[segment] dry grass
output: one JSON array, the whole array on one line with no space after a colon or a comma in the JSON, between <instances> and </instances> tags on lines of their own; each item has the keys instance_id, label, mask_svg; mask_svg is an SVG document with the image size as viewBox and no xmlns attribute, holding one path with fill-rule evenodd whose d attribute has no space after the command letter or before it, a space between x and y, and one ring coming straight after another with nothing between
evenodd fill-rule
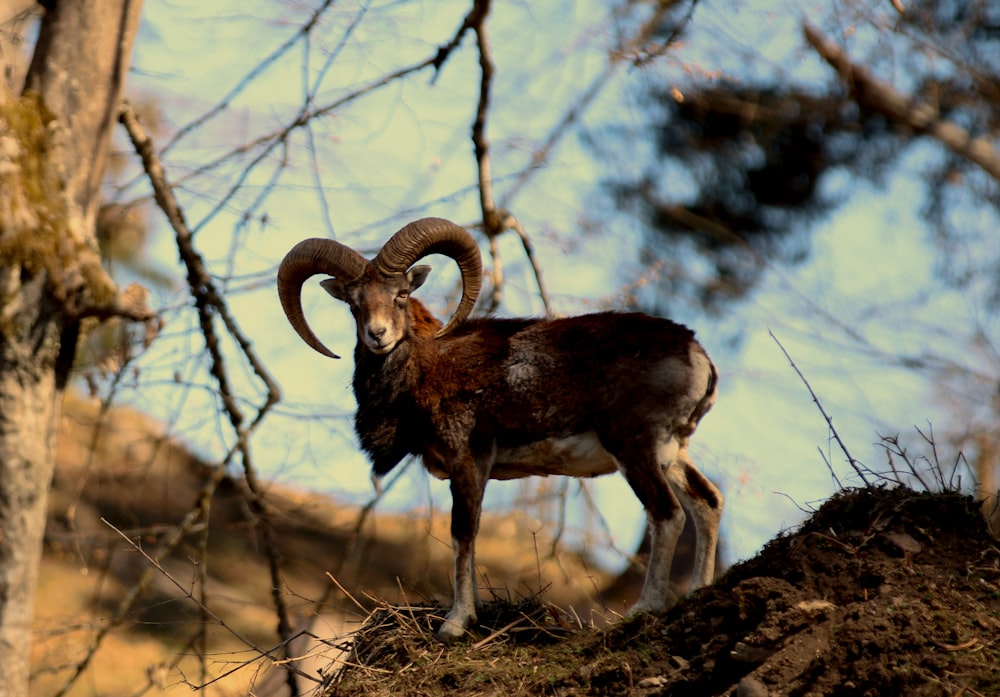
<instances>
[{"instance_id":1,"label":"dry grass","mask_svg":"<svg viewBox=\"0 0 1000 697\"><path fill-rule=\"evenodd\" d=\"M801 529L773 540L757 556L732 568L722 579L692 595L663 615L642 615L601 631L535 598L486 604L482 625L459 645L437 643L432 634L442 610L381 604L358 629L342 640L343 656L316 694L326 697L390 696L441 697L448 695L547 697L644 697L651 695L813 694L992 695L1000 678L1000 549L984 528L980 508L972 498L946 493L915 492L905 488L872 487L842 492L820 507Z\"/></svg>"},{"instance_id":2,"label":"dry grass","mask_svg":"<svg viewBox=\"0 0 1000 697\"><path fill-rule=\"evenodd\" d=\"M342 658L327 669L323 686L319 694L329 697L345 695L501 695L528 694L516 688L519 677L523 688L536 676L540 667L563 655L562 646L568 647L567 638L599 634L594 622L586 623L572 610L566 611L536 596L516 601L495 599L482 605L478 630L464 642L444 644L435 639L433 631L443 619L447 608L416 607L379 602L359 628L341 639ZM556 680L561 673L548 664L545 668ZM565 671L573 670L576 661L563 661Z\"/></svg>"},{"instance_id":3,"label":"dry grass","mask_svg":"<svg viewBox=\"0 0 1000 697\"><path fill-rule=\"evenodd\" d=\"M200 532L186 535L173 553L155 556L156 547L193 505L211 468L167 435L166 427L133 410L115 407L103 413L98 403L70 393L64 409L36 613L32 695L56 695L83 660L89 665L65 695L140 695L204 685L203 695L287 695L287 672L298 672L301 694L314 694L320 669L338 660L345 632L375 609L444 602L450 599L451 546L446 513L373 514L358 528L359 507L340 505L328 498L272 484L266 496L282 551L280 592L293 624L286 653L277 634L271 578L257 535L259 524L247 511L240 487L224 480L215 492L203 541ZM520 606L517 598L540 594L562 605L597 606L596 593L610 582L610 575L555 542L540 524L522 511L507 515L486 514L476 557L484 585L494 585L507 606ZM154 570L150 582L125 611L119 608L149 569ZM523 634L529 625L512 616L507 622L519 621L487 644ZM93 655L87 650L109 623ZM347 590L367 593L357 605ZM344 587L332 585L328 572L336 572Z\"/></svg>"}]
</instances>

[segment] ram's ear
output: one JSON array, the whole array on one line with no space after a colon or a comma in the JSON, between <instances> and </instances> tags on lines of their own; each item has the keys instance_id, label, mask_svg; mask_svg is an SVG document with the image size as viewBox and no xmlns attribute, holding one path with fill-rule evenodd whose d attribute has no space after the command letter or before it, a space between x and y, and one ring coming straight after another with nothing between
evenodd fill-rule
<instances>
[{"instance_id":1,"label":"ram's ear","mask_svg":"<svg viewBox=\"0 0 1000 697\"><path fill-rule=\"evenodd\" d=\"M416 290L424 284L432 268L430 265L415 265L406 273L406 277L409 284L409 288L411 292Z\"/></svg>"},{"instance_id":2,"label":"ram's ear","mask_svg":"<svg viewBox=\"0 0 1000 697\"><path fill-rule=\"evenodd\" d=\"M350 303L349 295L345 284L335 277L331 277L320 282L320 286L329 294L333 297L346 303Z\"/></svg>"}]
</instances>

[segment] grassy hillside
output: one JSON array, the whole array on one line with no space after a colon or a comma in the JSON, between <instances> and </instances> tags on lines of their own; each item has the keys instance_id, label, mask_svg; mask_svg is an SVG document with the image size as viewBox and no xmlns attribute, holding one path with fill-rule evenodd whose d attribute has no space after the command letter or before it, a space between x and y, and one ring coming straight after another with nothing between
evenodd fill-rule
<instances>
[{"instance_id":1,"label":"grassy hillside","mask_svg":"<svg viewBox=\"0 0 1000 697\"><path fill-rule=\"evenodd\" d=\"M125 408L102 413L97 405L71 395L66 406L49 517L35 629L33 696L48 697L72 682L65 694L121 696L184 694L201 685L206 695L290 695L292 680L299 695L531 696L632 695L763 697L770 695L1000 695L1000 548L974 502L963 496L874 488L842 493L820 508L800 530L780 537L666 614L621 621L609 608L623 608L634 592L636 573L615 580L569 550L549 558L545 528L522 513L486 517L476 559L495 595L464 643L444 647L430 632L450 594L451 551L445 513L362 516L357 508L282 486L268 485L260 517L243 483L194 456L148 417ZM284 606L293 639L288 647L280 646L276 602ZM168 554L159 552L186 520L191 523ZM200 504L206 520L191 517Z\"/></svg>"},{"instance_id":2,"label":"grassy hillside","mask_svg":"<svg viewBox=\"0 0 1000 697\"><path fill-rule=\"evenodd\" d=\"M103 415L97 404L72 395L67 398L50 509L35 628L33 696L53 695L88 661L68 695L154 695L165 689L188 693L189 686L210 683L207 694L287 695L287 672L262 653L279 645L271 571L262 530L271 525L282 581L277 593L298 636L290 653L315 655L311 670L339 652L322 642L352 630L380 599L398 602L446 602L450 596L451 552L447 514L388 515L375 511L358 530L359 510L322 497L276 485L266 487L266 521L253 513L241 480L221 477L208 504L209 525L196 525L171 554L156 559L156 551L195 507L206 486L215 481L217 470L165 435L160 425L133 410L115 409ZM569 551L540 559L538 551L551 545L537 522L517 513L486 517L476 559L488 581L506 597L528 596L542 589L557 602L586 609L610 579L606 573ZM331 580L330 573L361 605L346 597ZM303 690L316 683L302 675Z\"/></svg>"},{"instance_id":3,"label":"grassy hillside","mask_svg":"<svg viewBox=\"0 0 1000 697\"><path fill-rule=\"evenodd\" d=\"M553 614L543 603L498 604L465 644L445 649L430 638L423 615L386 606L358 631L345 662L331 668L331 678L321 695L347 697L400 695L434 697L457 694L496 697L664 696L709 697L944 695L978 697L1000 695L1000 547L990 535L978 505L959 495L916 493L904 488L871 488L839 494L818 510L800 530L773 540L757 556L730 569L715 585L701 590L661 616L640 616L603 631L577 624L572 618Z\"/></svg>"}]
</instances>

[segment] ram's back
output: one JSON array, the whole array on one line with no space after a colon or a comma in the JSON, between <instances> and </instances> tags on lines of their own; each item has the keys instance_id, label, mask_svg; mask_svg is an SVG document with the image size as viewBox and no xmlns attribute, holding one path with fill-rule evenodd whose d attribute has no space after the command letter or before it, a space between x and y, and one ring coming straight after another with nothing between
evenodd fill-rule
<instances>
[{"instance_id":1,"label":"ram's back","mask_svg":"<svg viewBox=\"0 0 1000 697\"><path fill-rule=\"evenodd\" d=\"M461 448L463 442L484 443L515 454L511 460L524 459L525 448L530 448L539 464L530 473L547 468L574 470L556 473L587 475L572 468L595 468L598 475L614 469L614 463L595 453L600 436L629 427L675 427L688 418L714 382L714 368L690 329L671 321L636 313L604 313L554 320L471 320L446 339L424 347L435 352L416 391L416 403L428 414L438 434ZM598 461L600 465L579 465L581 461ZM509 477L522 476L512 469Z\"/></svg>"}]
</instances>

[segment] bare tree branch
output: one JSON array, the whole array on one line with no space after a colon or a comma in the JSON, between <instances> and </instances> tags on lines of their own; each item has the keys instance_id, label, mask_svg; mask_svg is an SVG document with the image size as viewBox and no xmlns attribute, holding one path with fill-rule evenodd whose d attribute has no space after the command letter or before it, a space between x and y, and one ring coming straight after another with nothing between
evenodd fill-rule
<instances>
[{"instance_id":1,"label":"bare tree branch","mask_svg":"<svg viewBox=\"0 0 1000 697\"><path fill-rule=\"evenodd\" d=\"M996 180L1000 182L1000 156L993 144L982 138L976 138L958 124L939 117L937 111L931 106L916 99L909 99L894 89L891 85L876 78L865 68L852 62L844 51L807 22L803 22L803 32L807 41L814 49L840 76L850 87L860 105L876 111L921 133L929 135L957 154L978 165Z\"/></svg>"},{"instance_id":2,"label":"bare tree branch","mask_svg":"<svg viewBox=\"0 0 1000 697\"><path fill-rule=\"evenodd\" d=\"M68 692L87 669L107 634L123 622L135 604L152 582L156 570L150 565L120 601L113 615L102 625L91 639L82 659L75 665L71 674L53 697L62 697ZM225 476L225 468L221 466L214 469L211 477L204 483L195 503L179 524L165 535L152 556L158 559L172 553L188 534L204 523L210 500Z\"/></svg>"},{"instance_id":3,"label":"bare tree branch","mask_svg":"<svg viewBox=\"0 0 1000 697\"><path fill-rule=\"evenodd\" d=\"M488 240L492 263L491 274L492 286L487 314L495 313L502 301L504 283L503 264L499 249L498 239L502 233L509 229L514 229L519 237L533 271L546 314L551 315L550 303L534 253L533 245L521 224L511 212L497 207L494 198L489 141L487 135L487 128L495 67L492 57L486 20L490 9L490 0L476 0L464 26L470 26L476 33L481 74L479 95L476 113L472 129L472 138L477 166L478 184L483 230Z\"/></svg>"},{"instance_id":4,"label":"bare tree branch","mask_svg":"<svg viewBox=\"0 0 1000 697\"><path fill-rule=\"evenodd\" d=\"M210 275L202 257L193 244L193 236L185 221L183 213L172 192L150 138L146 135L133 110L126 104L122 109L120 120L127 130L151 183L156 201L173 229L179 252L188 272L188 284L196 305L201 330L210 359L210 371L218 386L218 394L236 437L235 449L240 453L247 490L244 494L252 512L259 520L272 580L272 597L278 616L278 636L286 643L291 637L293 629L283 597L279 551L257 477L249 442L249 436L280 397L280 389L255 352L248 337L240 329ZM214 321L215 316L219 317L257 376L265 386L266 396L251 425L243 426L246 418L239 406L230 382ZM298 694L298 688L291 670L288 681L293 696Z\"/></svg>"},{"instance_id":5,"label":"bare tree branch","mask_svg":"<svg viewBox=\"0 0 1000 697\"><path fill-rule=\"evenodd\" d=\"M833 419L826 411L812 387L790 355L773 332L769 330L769 334L782 352L799 378L807 389L813 401L824 418L832 435L849 463L866 487L871 484L865 475L866 467L852 456L833 424Z\"/></svg>"},{"instance_id":6,"label":"bare tree branch","mask_svg":"<svg viewBox=\"0 0 1000 697\"><path fill-rule=\"evenodd\" d=\"M238 81L234 87L224 95L222 99L206 112L178 130L162 149L160 153L165 154L188 135L228 108L232 101L260 76L263 72L302 39L309 36L312 31L317 27L321 18L326 11L333 4L333 0L324 0L303 25L287 40L259 63Z\"/></svg>"},{"instance_id":7,"label":"bare tree branch","mask_svg":"<svg viewBox=\"0 0 1000 697\"><path fill-rule=\"evenodd\" d=\"M478 104L472 130L472 138L478 169L478 178L481 210L483 218L484 232L491 239L501 233L500 221L493 197L489 145L486 134L495 66L491 54L486 19L490 9L490 0L476 0L467 22L472 22L476 35L481 75Z\"/></svg>"}]
</instances>

